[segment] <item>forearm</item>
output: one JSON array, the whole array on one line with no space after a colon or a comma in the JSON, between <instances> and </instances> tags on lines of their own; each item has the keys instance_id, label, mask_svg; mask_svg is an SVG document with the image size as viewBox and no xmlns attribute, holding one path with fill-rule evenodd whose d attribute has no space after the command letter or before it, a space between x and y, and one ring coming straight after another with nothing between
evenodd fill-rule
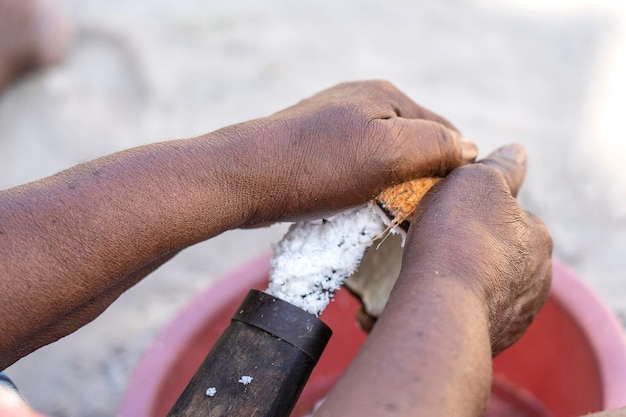
<instances>
[{"instance_id":1,"label":"forearm","mask_svg":"<svg viewBox=\"0 0 626 417\"><path fill-rule=\"evenodd\" d=\"M433 269L429 275L402 273L383 312L360 352L315 416L360 416L365 415L388 416L483 416L491 383L491 354L488 331L488 315L485 305L455 277L437 275Z\"/></svg>"},{"instance_id":2,"label":"forearm","mask_svg":"<svg viewBox=\"0 0 626 417\"><path fill-rule=\"evenodd\" d=\"M17 351L46 329L76 328L83 324L77 317L93 316L93 304L101 310L130 282L138 278L136 273L183 248L234 227L267 222L319 218L365 203L389 185L424 176L443 175L475 158L477 150L474 144L462 138L449 122L419 106L386 81L343 84L327 90L273 116L229 127L199 138L144 146L86 163L35 183L0 192L0 308L0 355Z\"/></svg>"},{"instance_id":3,"label":"forearm","mask_svg":"<svg viewBox=\"0 0 626 417\"><path fill-rule=\"evenodd\" d=\"M250 211L244 194L251 192L244 186L251 181L237 164L253 163L241 156L252 152L243 148L246 143L233 143L239 126L224 129L200 138L155 144L133 149L82 164L40 181L0 192L0 277L2 284L0 295L0 369L16 359L6 359L15 352L32 350L34 334L48 343L93 319L126 288L160 264L160 259L165 259L179 250L246 222Z\"/></svg>"},{"instance_id":4,"label":"forearm","mask_svg":"<svg viewBox=\"0 0 626 417\"><path fill-rule=\"evenodd\" d=\"M80 305L74 305L67 314L55 317L43 327L31 332L18 344L0 352L0 369L9 365L39 348L55 341L77 330L97 317L125 291L145 277L175 255L171 254L163 257L119 280L119 283L94 296ZM50 297L48 302L58 302L58 298ZM29 317L22 317L22 321Z\"/></svg>"},{"instance_id":5,"label":"forearm","mask_svg":"<svg viewBox=\"0 0 626 417\"><path fill-rule=\"evenodd\" d=\"M520 338L547 297L550 289L552 240L544 224L521 208L512 196L520 187L525 169L525 151L519 145L500 148L481 163L458 168L432 188L421 201L411 222L405 243L402 270L387 303L372 332L349 368L334 388L316 416L445 416L484 416L491 385L491 357Z\"/></svg>"}]
</instances>

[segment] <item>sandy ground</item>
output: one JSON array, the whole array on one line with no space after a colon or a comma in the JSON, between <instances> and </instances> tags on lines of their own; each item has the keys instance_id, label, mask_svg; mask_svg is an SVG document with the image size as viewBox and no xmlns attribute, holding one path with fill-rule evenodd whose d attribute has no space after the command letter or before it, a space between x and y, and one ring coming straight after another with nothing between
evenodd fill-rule
<instances>
[{"instance_id":1,"label":"sandy ground","mask_svg":"<svg viewBox=\"0 0 626 417\"><path fill-rule=\"evenodd\" d=\"M446 116L481 147L481 155L511 140L526 144L530 153L530 171L520 199L526 207L544 218L555 238L555 253L578 271L621 317L626 317L626 184L626 143L621 123L626 91L622 74L626 73L625 10L620 1L497 1L461 0L376 2L372 1L289 0L213 2L194 0L167 1L69 0L62 3L74 26L74 39L66 60L60 66L20 81L0 98L0 187L9 187L45 176L77 163L134 145L201 134L228 124L270 114L324 88L348 79L388 78L417 101ZM233 231L186 251L120 299L96 321L72 335L25 358L7 370L36 409L55 417L97 417L114 415L127 380L150 341L191 298L225 272L268 249L284 233L285 224L267 230Z\"/></svg>"}]
</instances>

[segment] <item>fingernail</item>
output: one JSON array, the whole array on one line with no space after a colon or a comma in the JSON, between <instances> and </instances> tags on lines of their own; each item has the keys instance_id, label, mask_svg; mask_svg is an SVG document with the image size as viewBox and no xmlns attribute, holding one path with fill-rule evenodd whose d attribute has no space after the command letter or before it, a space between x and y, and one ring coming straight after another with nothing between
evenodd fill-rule
<instances>
[{"instance_id":1,"label":"fingernail","mask_svg":"<svg viewBox=\"0 0 626 417\"><path fill-rule=\"evenodd\" d=\"M460 138L461 144L461 156L463 161L467 162L471 162L475 160L478 155L478 149L476 144L463 137Z\"/></svg>"},{"instance_id":2,"label":"fingernail","mask_svg":"<svg viewBox=\"0 0 626 417\"><path fill-rule=\"evenodd\" d=\"M527 161L527 152L524 146L519 144L511 144L501 148L499 152L498 152L501 156L513 161L518 165L525 166Z\"/></svg>"}]
</instances>

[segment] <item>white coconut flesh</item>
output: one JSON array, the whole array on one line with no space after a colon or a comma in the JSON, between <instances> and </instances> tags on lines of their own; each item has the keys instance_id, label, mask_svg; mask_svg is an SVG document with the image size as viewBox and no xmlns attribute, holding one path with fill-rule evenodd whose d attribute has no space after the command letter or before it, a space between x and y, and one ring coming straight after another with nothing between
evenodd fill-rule
<instances>
[{"instance_id":1,"label":"white coconut flesh","mask_svg":"<svg viewBox=\"0 0 626 417\"><path fill-rule=\"evenodd\" d=\"M284 237L274 248L274 255L271 261L270 281L267 293L290 303L316 316L320 316L332 299L336 291L344 284L361 299L365 310L369 315L377 317L383 309L400 270L404 232L396 227L388 237L389 218L374 204L347 211L326 219L297 223L292 226Z\"/></svg>"}]
</instances>

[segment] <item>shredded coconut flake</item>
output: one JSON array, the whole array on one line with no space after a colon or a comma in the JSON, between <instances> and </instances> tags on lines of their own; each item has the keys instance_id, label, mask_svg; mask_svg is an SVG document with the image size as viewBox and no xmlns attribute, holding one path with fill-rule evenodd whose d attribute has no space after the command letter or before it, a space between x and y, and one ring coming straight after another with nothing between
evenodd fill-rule
<instances>
[{"instance_id":1,"label":"shredded coconut flake","mask_svg":"<svg viewBox=\"0 0 626 417\"><path fill-rule=\"evenodd\" d=\"M215 387L209 387L206 391L206 395L210 397L213 397L216 393L217 391Z\"/></svg>"},{"instance_id":2,"label":"shredded coconut flake","mask_svg":"<svg viewBox=\"0 0 626 417\"><path fill-rule=\"evenodd\" d=\"M238 382L244 385L247 385L251 383L253 379L253 377L244 375L243 377L242 375Z\"/></svg>"},{"instance_id":3,"label":"shredded coconut flake","mask_svg":"<svg viewBox=\"0 0 626 417\"><path fill-rule=\"evenodd\" d=\"M327 219L294 224L280 242L275 246L274 255L271 261L270 282L267 293L290 303L312 314L318 316L325 310L335 293L349 276L355 272L366 250L384 231L385 227L380 214L365 206L360 208L349 210Z\"/></svg>"}]
</instances>

